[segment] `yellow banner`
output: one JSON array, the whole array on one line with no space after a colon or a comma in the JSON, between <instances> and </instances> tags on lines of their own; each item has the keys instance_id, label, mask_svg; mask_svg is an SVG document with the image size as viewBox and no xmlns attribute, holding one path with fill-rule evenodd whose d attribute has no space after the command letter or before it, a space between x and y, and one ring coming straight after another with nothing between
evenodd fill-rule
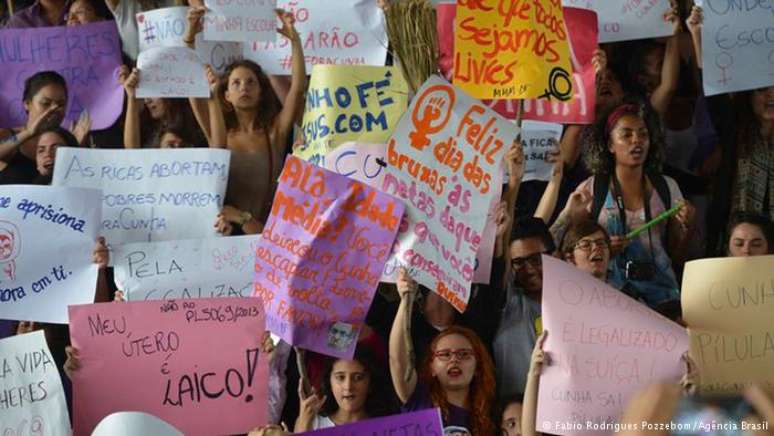
<instances>
[{"instance_id":1,"label":"yellow banner","mask_svg":"<svg viewBox=\"0 0 774 436\"><path fill-rule=\"evenodd\" d=\"M691 356L697 364L701 392L708 394L731 394L738 393L749 384L760 383L774 389L774 256L707 259L688 262L685 268L682 291L683 316L688 326Z\"/></svg>"},{"instance_id":2,"label":"yellow banner","mask_svg":"<svg viewBox=\"0 0 774 436\"><path fill-rule=\"evenodd\" d=\"M324 166L324 156L340 144L351 141L369 143L386 143L408 105L408 86L399 69L390 67L328 65L316 65L313 69L307 95L302 127L307 145L298 150L294 155L320 166Z\"/></svg>"},{"instance_id":3,"label":"yellow banner","mask_svg":"<svg viewBox=\"0 0 774 436\"><path fill-rule=\"evenodd\" d=\"M505 99L546 98L551 100L570 101L573 95L572 68L567 34L560 0L466 0L458 2L455 30L455 46L453 83L474 97L481 99Z\"/></svg>"}]
</instances>

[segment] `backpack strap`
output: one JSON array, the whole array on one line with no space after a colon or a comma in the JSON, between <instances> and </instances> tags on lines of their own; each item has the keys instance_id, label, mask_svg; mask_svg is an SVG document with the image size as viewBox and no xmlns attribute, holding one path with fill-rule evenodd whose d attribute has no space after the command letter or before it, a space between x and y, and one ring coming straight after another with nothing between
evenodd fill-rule
<instances>
[{"instance_id":1,"label":"backpack strap","mask_svg":"<svg viewBox=\"0 0 774 436\"><path fill-rule=\"evenodd\" d=\"M667 182L665 178L662 174L651 174L649 178L653 187L657 193L664 205L666 211L672 207L671 197L671 193L668 186Z\"/></svg>"},{"instance_id":2,"label":"backpack strap","mask_svg":"<svg viewBox=\"0 0 774 436\"><path fill-rule=\"evenodd\" d=\"M609 188L609 182L610 178L609 175L603 174L605 175L595 175L593 182L593 193L591 215L591 219L596 222L598 219L605 202Z\"/></svg>"}]
</instances>

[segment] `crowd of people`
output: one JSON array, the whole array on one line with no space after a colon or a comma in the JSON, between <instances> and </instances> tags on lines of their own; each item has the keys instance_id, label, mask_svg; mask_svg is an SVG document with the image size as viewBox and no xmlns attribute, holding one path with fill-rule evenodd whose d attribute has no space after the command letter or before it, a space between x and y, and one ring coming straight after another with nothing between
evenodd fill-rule
<instances>
[{"instance_id":1,"label":"crowd of people","mask_svg":"<svg viewBox=\"0 0 774 436\"><path fill-rule=\"evenodd\" d=\"M595 122L589 125L566 125L558 146L550 182L522 181L525 159L520 142L513 145L505 157L509 175L497 213L497 233L490 284L474 284L467 310L460 314L439 295L414 282L404 269L395 284L380 283L352 359L336 359L307 352L303 361L291 357L297 353L287 344L264 339L264 350L272 355L269 408L272 425L254 431L258 434L307 431L433 407L440 408L447 434L492 435L534 434L540 370L551 361L541 348L548 334L541 326L542 254L560 258L684 326L680 303L681 276L685 261L708 257L769 255L774 249L774 86L705 98L701 83L701 7L679 3L666 18L674 24L673 37L604 44L595 52L593 62L597 77ZM261 233L283 163L295 143L303 143L298 127L304 108L307 77L303 49L292 14L278 10L279 33L290 41L293 53L291 77L271 77L253 60L233 62L221 76L208 67L209 99L138 99L134 95L142 73L133 65L139 52L136 13L174 5L189 6L188 25L183 41L193 48L205 10L201 1L118 0L37 0L28 5L16 0L17 11L5 20L5 28L69 26L114 19L122 41L125 63L118 76L127 96L123 114L113 127L101 132L92 131L88 113L66 128L62 126L69 96L66 81L55 71L38 71L24 81L23 103L27 118L25 124L0 130L0 184L51 184L57 147L138 148L219 147L232 151L226 201L214 225L224 236ZM44 328L53 354L65 374L79 370L78 350L68 346L67 327L17 321L16 334ZM108 269L109 241L97 240L93 260L101 266L95 302L124 301ZM673 207L679 209L669 219L629 238L627 234ZM766 407L774 411L770 398L753 392L749 397ZM691 393L696 375L688 370L681 387ZM645 393L652 399L672 395L671 387Z\"/></svg>"}]
</instances>

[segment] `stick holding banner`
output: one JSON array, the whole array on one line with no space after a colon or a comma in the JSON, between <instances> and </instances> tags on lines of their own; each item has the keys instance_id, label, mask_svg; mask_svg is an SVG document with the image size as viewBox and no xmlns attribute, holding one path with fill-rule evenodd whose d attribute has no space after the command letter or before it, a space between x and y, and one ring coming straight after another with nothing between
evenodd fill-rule
<instances>
[{"instance_id":1,"label":"stick holding banner","mask_svg":"<svg viewBox=\"0 0 774 436\"><path fill-rule=\"evenodd\" d=\"M625 235L625 239L631 239L638 236L638 235L656 225L670 218L678 213L680 209L684 206L684 203L680 203L668 210L663 212L656 217L650 221L637 228L636 228Z\"/></svg>"}]
</instances>

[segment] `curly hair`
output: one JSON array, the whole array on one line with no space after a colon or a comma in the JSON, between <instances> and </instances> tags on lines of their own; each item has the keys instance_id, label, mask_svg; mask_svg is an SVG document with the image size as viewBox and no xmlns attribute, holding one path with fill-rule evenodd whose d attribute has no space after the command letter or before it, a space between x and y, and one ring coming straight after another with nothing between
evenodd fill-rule
<instances>
[{"instance_id":1,"label":"curly hair","mask_svg":"<svg viewBox=\"0 0 774 436\"><path fill-rule=\"evenodd\" d=\"M494 364L484 344L473 330L459 326L452 326L436 335L432 342L421 366L420 377L423 383L430 387L430 395L433 404L440 408L444 420L448 419L450 406L445 394L437 378L433 376L431 368L434 352L439 341L444 337L457 334L464 337L470 342L476 358L476 368L471 384L468 403L471 420L471 435L486 435L495 434L496 427L491 415L495 405L494 388L496 384L494 372Z\"/></svg>"},{"instance_id":2,"label":"curly hair","mask_svg":"<svg viewBox=\"0 0 774 436\"><path fill-rule=\"evenodd\" d=\"M657 114L649 105L639 100L628 100L620 105L607 111L599 118L594 126L593 140L584 158L584 162L588 170L595 175L607 175L612 174L615 168L615 156L609 151L610 139L610 133L607 127L607 121L610 115L624 105L633 105L637 107L637 111L626 112L626 115L633 115L639 117L645 122L649 135L650 143L644 166L645 174L660 174L663 161L664 140Z\"/></svg>"},{"instance_id":3,"label":"curly hair","mask_svg":"<svg viewBox=\"0 0 774 436\"><path fill-rule=\"evenodd\" d=\"M225 95L231 74L238 68L245 68L253 72L257 79L261 92L255 121L256 125L264 129L270 128L279 114L282 108L282 104L275 92L268 77L258 64L249 60L238 60L229 65L222 76L218 89L218 93L224 108L225 122L228 130L234 129L239 125L232 105L226 100Z\"/></svg>"},{"instance_id":4,"label":"curly hair","mask_svg":"<svg viewBox=\"0 0 774 436\"><path fill-rule=\"evenodd\" d=\"M353 359L363 366L369 377L369 386L364 407L369 418L389 415L394 408L390 401L391 397L388 392L382 392L384 386L391 385L385 375L386 371L378 361L372 351L368 347L357 346ZM343 359L337 359L331 358L326 361L325 370L321 381L322 395L326 395L326 400L321 409L320 413L324 416L330 416L340 408L334 397L331 384L331 377L335 363Z\"/></svg>"}]
</instances>

